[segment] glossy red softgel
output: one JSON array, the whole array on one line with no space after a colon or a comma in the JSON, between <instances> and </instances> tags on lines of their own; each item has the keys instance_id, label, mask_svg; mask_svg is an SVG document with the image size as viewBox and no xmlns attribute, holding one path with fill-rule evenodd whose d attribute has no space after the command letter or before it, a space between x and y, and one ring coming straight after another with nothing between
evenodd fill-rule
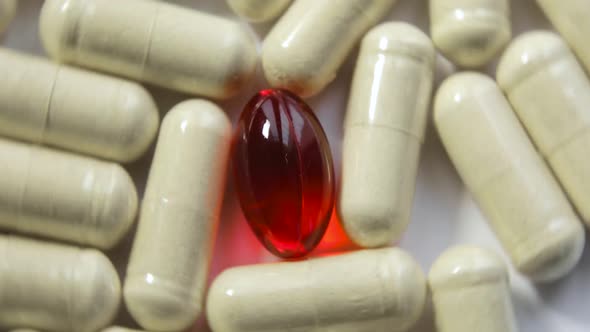
<instances>
[{"instance_id":1,"label":"glossy red softgel","mask_svg":"<svg viewBox=\"0 0 590 332\"><path fill-rule=\"evenodd\" d=\"M233 154L233 166L236 188L242 209L254 233L267 249L276 255L285 258L292 258L304 256L314 249L324 235L331 216L334 200L334 181L332 159L327 139L320 124L310 108L298 97L289 91L278 89L261 90L247 103L240 118L235 138Z\"/></svg>"}]
</instances>

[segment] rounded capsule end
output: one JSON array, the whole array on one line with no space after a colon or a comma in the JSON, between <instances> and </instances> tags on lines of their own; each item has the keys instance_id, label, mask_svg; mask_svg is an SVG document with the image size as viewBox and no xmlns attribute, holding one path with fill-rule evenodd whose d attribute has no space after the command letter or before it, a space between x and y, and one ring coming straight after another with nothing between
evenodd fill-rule
<instances>
[{"instance_id":1,"label":"rounded capsule end","mask_svg":"<svg viewBox=\"0 0 590 332\"><path fill-rule=\"evenodd\" d=\"M258 60L258 52L256 48L256 43L253 37L247 30L242 28L239 24L235 23L235 31L232 35L228 33L226 38L232 38L228 45L232 45L233 55L227 65L225 79L225 86L222 92L212 97L226 99L234 96L254 77Z\"/></svg>"},{"instance_id":2,"label":"rounded capsule end","mask_svg":"<svg viewBox=\"0 0 590 332\"><path fill-rule=\"evenodd\" d=\"M227 0L227 2L230 7L236 14L250 22L256 23L260 23L272 20L281 14L292 0L276 0L272 1L262 0L253 0L248 1L240 0Z\"/></svg>"},{"instance_id":3,"label":"rounded capsule end","mask_svg":"<svg viewBox=\"0 0 590 332\"><path fill-rule=\"evenodd\" d=\"M231 136L231 123L224 111L215 104L206 100L198 99L183 101L172 108L164 118L163 122L172 122L177 123L181 126L197 126L201 130L209 130L219 133L224 136ZM183 127L181 130L185 130Z\"/></svg>"},{"instance_id":4,"label":"rounded capsule end","mask_svg":"<svg viewBox=\"0 0 590 332\"><path fill-rule=\"evenodd\" d=\"M426 62L430 64L434 64L435 52L433 44L429 37L419 29L410 24L402 22L387 22L379 25L370 30L363 39L362 44L363 49L368 47L377 52L389 52L403 54Z\"/></svg>"},{"instance_id":5,"label":"rounded capsule end","mask_svg":"<svg viewBox=\"0 0 590 332\"><path fill-rule=\"evenodd\" d=\"M76 23L74 22L77 18L80 4L80 0L47 0L43 5L39 20L39 30L40 38L45 50L51 58L63 61L67 61L68 57L66 53L72 40L70 40L75 34Z\"/></svg>"},{"instance_id":6,"label":"rounded capsule end","mask_svg":"<svg viewBox=\"0 0 590 332\"><path fill-rule=\"evenodd\" d=\"M230 286L235 283L233 280L234 271L240 267L222 272L213 282L209 289L207 298L206 309L206 314L208 323L214 331L236 331L240 330L240 326L234 326L234 321L230 318L235 305L238 305L239 299L239 294L234 294L234 290Z\"/></svg>"}]
</instances>

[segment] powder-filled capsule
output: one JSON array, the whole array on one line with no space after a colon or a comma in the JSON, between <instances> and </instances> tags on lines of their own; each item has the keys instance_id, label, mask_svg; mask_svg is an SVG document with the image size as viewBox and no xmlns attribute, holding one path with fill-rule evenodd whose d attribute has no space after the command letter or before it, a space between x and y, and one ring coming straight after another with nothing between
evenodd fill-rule
<instances>
[{"instance_id":1,"label":"powder-filled capsule","mask_svg":"<svg viewBox=\"0 0 590 332\"><path fill-rule=\"evenodd\" d=\"M386 14L397 0L353 0L341 1L336 6L333 0L295 0L286 12L279 20L265 39L262 51L262 63L265 76L269 83L274 87L287 89L304 97L308 97L317 94L335 78L338 70L361 37Z\"/></svg>"},{"instance_id":2,"label":"powder-filled capsule","mask_svg":"<svg viewBox=\"0 0 590 332\"><path fill-rule=\"evenodd\" d=\"M0 139L0 215L0 228L28 234L32 234L94 246L104 249L113 247L127 233L135 218L138 202L135 186L127 172L118 164L107 162L41 147L4 139Z\"/></svg>"},{"instance_id":3,"label":"powder-filled capsule","mask_svg":"<svg viewBox=\"0 0 590 332\"><path fill-rule=\"evenodd\" d=\"M16 13L17 4L16 0L0 0L0 34L4 33L10 23L13 19Z\"/></svg>"},{"instance_id":4,"label":"powder-filled capsule","mask_svg":"<svg viewBox=\"0 0 590 332\"><path fill-rule=\"evenodd\" d=\"M467 187L471 192L517 269L537 281L552 281L565 275L578 263L585 241L584 228L551 172L537 152L500 89L492 79L478 73L460 73L450 77L440 87L435 99L434 114L435 123L445 148Z\"/></svg>"},{"instance_id":5,"label":"powder-filled capsule","mask_svg":"<svg viewBox=\"0 0 590 332\"><path fill-rule=\"evenodd\" d=\"M277 17L282 13L283 13L292 0L227 0L229 6L235 13L249 21L258 23L269 21Z\"/></svg>"},{"instance_id":6,"label":"powder-filled capsule","mask_svg":"<svg viewBox=\"0 0 590 332\"><path fill-rule=\"evenodd\" d=\"M439 332L516 332L517 330L511 298L507 267L498 255L491 251L479 247L462 245L446 250L434 263L428 277L429 284L432 294L437 330Z\"/></svg>"},{"instance_id":7,"label":"powder-filled capsule","mask_svg":"<svg viewBox=\"0 0 590 332\"><path fill-rule=\"evenodd\" d=\"M191 100L177 104L164 118L145 191L138 228L132 250L124 286L124 299L130 313L143 328L152 331L178 331L186 329L200 315L221 205L231 138L231 124L222 110L212 103L202 100Z\"/></svg>"},{"instance_id":8,"label":"powder-filled capsule","mask_svg":"<svg viewBox=\"0 0 590 332\"><path fill-rule=\"evenodd\" d=\"M92 249L85 249L13 236L0 235L0 290L2 297L0 304L0 327L7 328L25 326L45 331L60 332L94 332L110 324L116 315L120 301L120 283L114 267L104 254Z\"/></svg>"},{"instance_id":9,"label":"powder-filled capsule","mask_svg":"<svg viewBox=\"0 0 590 332\"><path fill-rule=\"evenodd\" d=\"M217 98L227 98L236 93L251 77L255 70L257 56L254 40L237 22L205 13L187 9L166 2L147 0L131 0L119 1L114 6L111 0L47 0L43 6L40 18L40 35L45 49L53 59L123 76L182 92Z\"/></svg>"},{"instance_id":10,"label":"powder-filled capsule","mask_svg":"<svg viewBox=\"0 0 590 332\"><path fill-rule=\"evenodd\" d=\"M426 294L425 279L419 266L408 254L397 248L363 250L339 255L296 262L286 262L237 267L226 270L216 278L209 291L207 303L207 318L213 332L255 332L304 331L325 332L329 331L350 332L366 331L381 332L404 332L415 323L422 313Z\"/></svg>"},{"instance_id":11,"label":"powder-filled capsule","mask_svg":"<svg viewBox=\"0 0 590 332\"><path fill-rule=\"evenodd\" d=\"M46 144L81 153L121 162L128 162L139 158L148 148L156 135L159 119L158 111L152 98L146 90L136 83L62 65L55 64L40 58L19 53L0 47L0 128L0 135L37 143Z\"/></svg>"},{"instance_id":12,"label":"powder-filled capsule","mask_svg":"<svg viewBox=\"0 0 590 332\"><path fill-rule=\"evenodd\" d=\"M510 9L508 0L430 0L430 19L431 33L435 46L450 60L460 66L472 68L481 67L488 63L501 51L511 38L511 25L509 15Z\"/></svg>"},{"instance_id":13,"label":"powder-filled capsule","mask_svg":"<svg viewBox=\"0 0 590 332\"><path fill-rule=\"evenodd\" d=\"M551 32L538 31L526 33L514 40L505 52L498 66L497 81L507 96L518 116L542 155L550 166L585 222L590 226L590 138L590 82L583 69L565 43L559 36Z\"/></svg>"},{"instance_id":14,"label":"powder-filled capsule","mask_svg":"<svg viewBox=\"0 0 590 332\"><path fill-rule=\"evenodd\" d=\"M344 128L342 183L338 209L343 226L351 239L359 245L365 247L383 246L399 239L409 223L420 151L424 137L433 80L434 48L429 38L417 28L405 23L385 23L374 28L364 37L355 70Z\"/></svg>"}]
</instances>

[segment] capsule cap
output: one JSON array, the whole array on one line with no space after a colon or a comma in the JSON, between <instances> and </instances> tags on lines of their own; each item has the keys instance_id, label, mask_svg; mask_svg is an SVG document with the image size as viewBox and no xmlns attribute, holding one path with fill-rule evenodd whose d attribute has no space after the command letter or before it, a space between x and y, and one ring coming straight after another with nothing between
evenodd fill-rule
<instances>
[{"instance_id":1,"label":"capsule cap","mask_svg":"<svg viewBox=\"0 0 590 332\"><path fill-rule=\"evenodd\" d=\"M51 58L68 61L68 47L70 43L74 43L77 22L84 0L46 0L42 8L39 20L39 33L41 41L46 51Z\"/></svg>"},{"instance_id":2,"label":"capsule cap","mask_svg":"<svg viewBox=\"0 0 590 332\"><path fill-rule=\"evenodd\" d=\"M434 47L429 37L419 29L409 24L401 22L387 22L379 25L370 30L363 39L362 44L363 50L378 52L393 53L408 56L430 64L434 63L435 53Z\"/></svg>"},{"instance_id":3,"label":"capsule cap","mask_svg":"<svg viewBox=\"0 0 590 332\"><path fill-rule=\"evenodd\" d=\"M467 99L485 93L486 91L499 90L498 86L493 79L483 74L475 72L462 72L451 76L444 81L439 88L434 101L434 117L436 121L447 113L455 110L456 106L461 104Z\"/></svg>"}]
</instances>

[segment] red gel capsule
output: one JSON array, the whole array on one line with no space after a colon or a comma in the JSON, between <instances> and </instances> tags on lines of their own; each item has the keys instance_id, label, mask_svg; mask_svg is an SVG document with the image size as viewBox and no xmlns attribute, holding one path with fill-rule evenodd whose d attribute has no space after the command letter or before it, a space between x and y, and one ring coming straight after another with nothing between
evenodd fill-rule
<instances>
[{"instance_id":1,"label":"red gel capsule","mask_svg":"<svg viewBox=\"0 0 590 332\"><path fill-rule=\"evenodd\" d=\"M308 254L319 243L327 228L332 211L334 200L334 183L332 159L326 136L319 122L308 105L295 95L286 90L276 89L261 90L246 105L240 118L235 138L233 157L233 168L236 187L242 209L254 233L267 249L276 255L285 258L294 258Z\"/></svg>"}]
</instances>

